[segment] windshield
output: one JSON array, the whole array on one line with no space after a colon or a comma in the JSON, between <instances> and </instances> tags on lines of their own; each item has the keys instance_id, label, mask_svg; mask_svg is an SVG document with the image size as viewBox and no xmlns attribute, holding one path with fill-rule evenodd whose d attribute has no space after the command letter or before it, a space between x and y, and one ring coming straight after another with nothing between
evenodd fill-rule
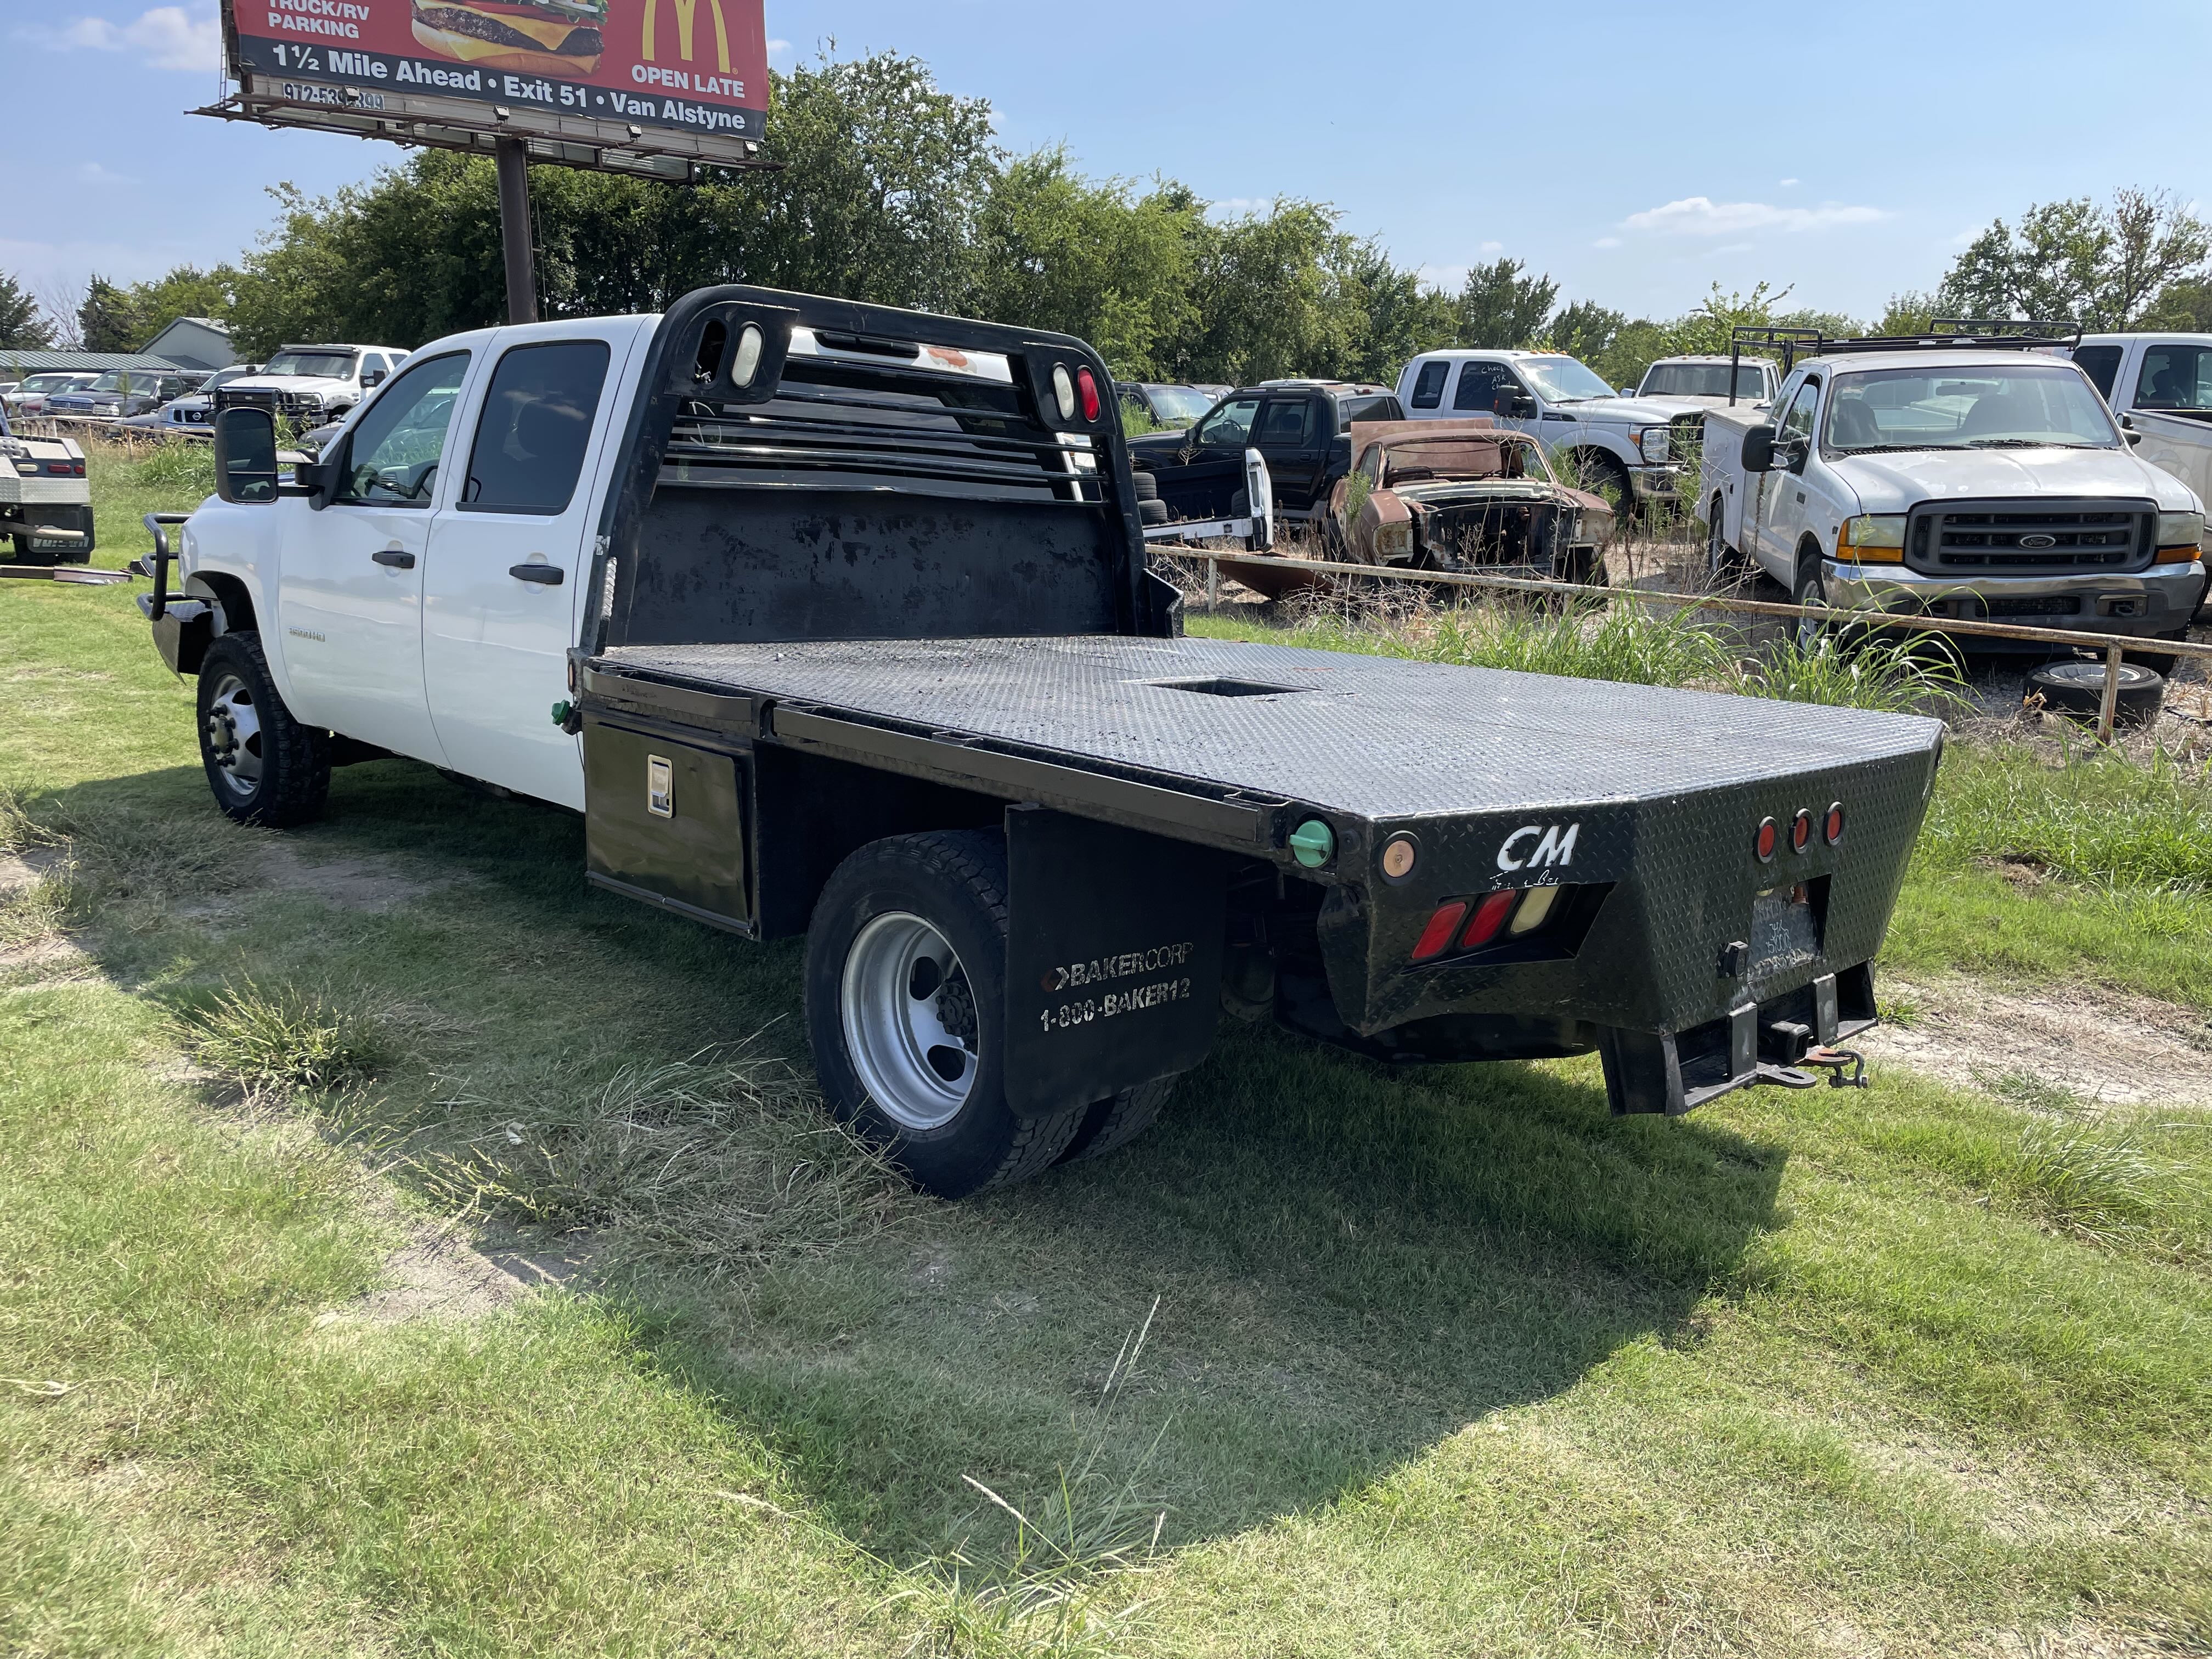
<instances>
[{"instance_id":1,"label":"windshield","mask_svg":"<svg viewBox=\"0 0 2212 1659\"><path fill-rule=\"evenodd\" d=\"M128 371L112 371L100 375L87 390L96 392L121 391L131 378ZM137 383L142 386L150 381L151 376L143 372L137 376Z\"/></svg>"},{"instance_id":2,"label":"windshield","mask_svg":"<svg viewBox=\"0 0 2212 1659\"><path fill-rule=\"evenodd\" d=\"M2193 344L2171 343L2147 347L2134 401L2137 409L2212 410L2212 347Z\"/></svg>"},{"instance_id":3,"label":"windshield","mask_svg":"<svg viewBox=\"0 0 2212 1659\"><path fill-rule=\"evenodd\" d=\"M271 359L262 372L272 376L345 379L350 375L355 360L354 353L339 351L284 351Z\"/></svg>"},{"instance_id":4,"label":"windshield","mask_svg":"<svg viewBox=\"0 0 2212 1659\"><path fill-rule=\"evenodd\" d=\"M236 380L242 378L258 371L245 366L236 366L220 370L201 387L202 392L209 391L226 386Z\"/></svg>"},{"instance_id":5,"label":"windshield","mask_svg":"<svg viewBox=\"0 0 2212 1659\"><path fill-rule=\"evenodd\" d=\"M1616 396L1615 390L1581 362L1569 356L1545 356L1516 359L1512 366L1532 383L1539 395L1549 403L1564 404Z\"/></svg>"},{"instance_id":6,"label":"windshield","mask_svg":"<svg viewBox=\"0 0 2212 1659\"><path fill-rule=\"evenodd\" d=\"M1151 389L1150 398L1162 421L1170 424L1188 425L1203 417L1212 407L1215 400L1192 388L1178 386L1156 386Z\"/></svg>"},{"instance_id":7,"label":"windshield","mask_svg":"<svg viewBox=\"0 0 2212 1659\"><path fill-rule=\"evenodd\" d=\"M21 383L21 391L32 393L48 393L65 389L76 383L77 377L66 374L43 374L32 375Z\"/></svg>"},{"instance_id":8,"label":"windshield","mask_svg":"<svg viewBox=\"0 0 2212 1659\"><path fill-rule=\"evenodd\" d=\"M1900 450L2031 447L2118 448L2121 441L2106 406L2078 369L2046 362L1954 368L1905 368L1839 375L1830 405L1824 441L1827 453L1845 454Z\"/></svg>"},{"instance_id":9,"label":"windshield","mask_svg":"<svg viewBox=\"0 0 2212 1659\"><path fill-rule=\"evenodd\" d=\"M1655 397L1703 397L1726 398L1729 394L1729 367L1724 363L1658 363L1650 368L1639 389L1639 395ZM1736 397L1759 400L1766 395L1763 370L1757 366L1743 365L1736 369Z\"/></svg>"}]
</instances>

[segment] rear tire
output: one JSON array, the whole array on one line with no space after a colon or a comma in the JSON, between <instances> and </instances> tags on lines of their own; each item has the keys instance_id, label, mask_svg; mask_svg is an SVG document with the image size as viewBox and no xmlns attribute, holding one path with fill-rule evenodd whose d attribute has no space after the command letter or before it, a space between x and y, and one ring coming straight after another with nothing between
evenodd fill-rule
<instances>
[{"instance_id":1,"label":"rear tire","mask_svg":"<svg viewBox=\"0 0 2212 1659\"><path fill-rule=\"evenodd\" d=\"M1123 1091L1090 1107L1081 1116L1077 1131L1058 1161L1065 1164L1107 1156L1140 1135L1156 1121L1175 1089L1178 1078L1173 1075Z\"/></svg>"},{"instance_id":2,"label":"rear tire","mask_svg":"<svg viewBox=\"0 0 2212 1659\"><path fill-rule=\"evenodd\" d=\"M1138 501L1138 507L1140 523L1146 526L1157 526L1170 523L1171 516L1168 505L1156 498Z\"/></svg>"},{"instance_id":3,"label":"rear tire","mask_svg":"<svg viewBox=\"0 0 2212 1659\"><path fill-rule=\"evenodd\" d=\"M1132 472L1133 498L1139 502L1158 500L1158 489L1156 477L1152 473L1140 469Z\"/></svg>"},{"instance_id":4,"label":"rear tire","mask_svg":"<svg viewBox=\"0 0 2212 1659\"><path fill-rule=\"evenodd\" d=\"M806 1024L821 1084L834 1115L886 1152L920 1188L948 1200L1029 1178L1055 1163L1086 1120L1081 1107L1038 1117L1018 1114L1006 1098L1004 1042L1007 880L1004 836L994 831L957 831L889 837L856 851L830 876L810 924L805 975Z\"/></svg>"},{"instance_id":5,"label":"rear tire","mask_svg":"<svg viewBox=\"0 0 2212 1659\"><path fill-rule=\"evenodd\" d=\"M274 828L293 827L320 817L327 798L331 769L331 734L303 726L295 719L275 689L257 633L239 632L223 635L208 645L199 671L196 702L203 765L219 807L237 823Z\"/></svg>"},{"instance_id":6,"label":"rear tire","mask_svg":"<svg viewBox=\"0 0 2212 1659\"><path fill-rule=\"evenodd\" d=\"M1740 554L1729 547L1725 540L1723 499L1717 493L1710 504L1707 518L1707 555L1709 580L1716 586L1735 586L1740 584L1745 573L1744 563Z\"/></svg>"}]
</instances>

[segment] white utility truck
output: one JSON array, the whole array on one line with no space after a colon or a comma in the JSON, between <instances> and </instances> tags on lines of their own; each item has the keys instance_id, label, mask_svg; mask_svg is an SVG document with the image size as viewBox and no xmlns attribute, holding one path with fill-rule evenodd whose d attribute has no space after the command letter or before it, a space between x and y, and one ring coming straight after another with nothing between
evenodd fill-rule
<instances>
[{"instance_id":1,"label":"white utility truck","mask_svg":"<svg viewBox=\"0 0 2212 1659\"><path fill-rule=\"evenodd\" d=\"M2206 592L2203 503L2179 478L2139 459L2082 370L2052 351L2074 342L2046 325L1957 324L1923 337L1786 342L1794 362L1771 409L1715 410L1707 417L1705 484L1709 559L1717 577L1753 566L1789 588L1795 602L2169 640L2182 636ZM2152 650L2137 659L2162 671L2172 660Z\"/></svg>"},{"instance_id":2,"label":"white utility truck","mask_svg":"<svg viewBox=\"0 0 2212 1659\"><path fill-rule=\"evenodd\" d=\"M1698 404L1707 407L1765 404L1774 398L1783 376L1780 362L1769 357L1690 355L1659 359L1648 367L1632 396L1640 398L1660 398Z\"/></svg>"},{"instance_id":3,"label":"white utility truck","mask_svg":"<svg viewBox=\"0 0 2212 1659\"><path fill-rule=\"evenodd\" d=\"M1564 463L1571 482L1586 489L1613 492L1626 517L1639 501L1674 502L1693 478L1706 404L1681 398L1625 398L1577 359L1556 352L1457 349L1423 353L1407 365L1397 386L1398 397L1408 419L1466 420L1469 415L1489 415L1497 424L1533 435L1553 460Z\"/></svg>"},{"instance_id":4,"label":"white utility truck","mask_svg":"<svg viewBox=\"0 0 2212 1659\"><path fill-rule=\"evenodd\" d=\"M2142 458L2174 474L2190 485L2201 501L2212 505L2212 334L2134 333L2085 336L2071 356L2105 396Z\"/></svg>"},{"instance_id":5,"label":"white utility truck","mask_svg":"<svg viewBox=\"0 0 2212 1659\"><path fill-rule=\"evenodd\" d=\"M1919 718L1182 636L1176 592L1149 569L1129 453L1103 360L1066 336L731 286L690 294L664 316L564 320L460 335L422 347L322 453L284 477L269 410L222 409L213 431L219 494L183 524L179 595L162 524L145 606L164 659L197 679L200 751L216 802L238 820L282 827L322 811L334 766L396 755L584 812L577 848L597 886L750 939L805 936L805 1023L828 1101L934 1192L955 1197L1128 1140L1209 1048L1224 1009L1376 1058L1411 1063L1600 1054L1615 1109L1674 1113L1758 1082L1808 1088L1853 1059L1832 1046L1875 1020L1871 965L1932 787L1943 730Z\"/></svg>"}]
</instances>

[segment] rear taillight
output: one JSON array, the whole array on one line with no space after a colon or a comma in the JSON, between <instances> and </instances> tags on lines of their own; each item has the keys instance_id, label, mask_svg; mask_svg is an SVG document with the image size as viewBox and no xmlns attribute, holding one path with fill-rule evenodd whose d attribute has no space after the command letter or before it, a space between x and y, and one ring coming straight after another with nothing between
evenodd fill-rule
<instances>
[{"instance_id":1,"label":"rear taillight","mask_svg":"<svg viewBox=\"0 0 2212 1659\"><path fill-rule=\"evenodd\" d=\"M1416 962L1425 962L1442 955L1450 945L1468 908L1466 902L1452 901L1439 906L1426 926L1414 948L1411 959Z\"/></svg>"},{"instance_id":2,"label":"rear taillight","mask_svg":"<svg viewBox=\"0 0 2212 1659\"><path fill-rule=\"evenodd\" d=\"M1467 950L1478 949L1491 943L1500 933L1521 894L1516 889L1488 894L1478 905L1462 937L1461 946Z\"/></svg>"},{"instance_id":3,"label":"rear taillight","mask_svg":"<svg viewBox=\"0 0 2212 1659\"><path fill-rule=\"evenodd\" d=\"M1757 830L1754 841L1754 849L1757 858L1762 862L1771 861L1778 849L1779 839L1778 827L1774 818L1769 817L1761 821Z\"/></svg>"},{"instance_id":4,"label":"rear taillight","mask_svg":"<svg viewBox=\"0 0 2212 1659\"><path fill-rule=\"evenodd\" d=\"M1825 822L1825 835L1827 843L1832 846L1839 844L1844 831L1845 815L1843 805L1839 802L1832 804L1827 811Z\"/></svg>"},{"instance_id":5,"label":"rear taillight","mask_svg":"<svg viewBox=\"0 0 2212 1659\"><path fill-rule=\"evenodd\" d=\"M1511 935L1517 938L1532 933L1541 927L1549 918L1560 890L1555 887L1538 887L1528 890L1513 917L1510 929Z\"/></svg>"},{"instance_id":6,"label":"rear taillight","mask_svg":"<svg viewBox=\"0 0 2212 1659\"><path fill-rule=\"evenodd\" d=\"M1086 368L1077 372L1076 381L1083 417L1087 422L1097 422L1101 411L1101 398L1097 381L1091 371Z\"/></svg>"},{"instance_id":7,"label":"rear taillight","mask_svg":"<svg viewBox=\"0 0 2212 1659\"><path fill-rule=\"evenodd\" d=\"M1793 817L1790 832L1790 845L1794 853L1802 854L1809 849L1814 834L1813 817L1808 809L1801 809Z\"/></svg>"}]
</instances>

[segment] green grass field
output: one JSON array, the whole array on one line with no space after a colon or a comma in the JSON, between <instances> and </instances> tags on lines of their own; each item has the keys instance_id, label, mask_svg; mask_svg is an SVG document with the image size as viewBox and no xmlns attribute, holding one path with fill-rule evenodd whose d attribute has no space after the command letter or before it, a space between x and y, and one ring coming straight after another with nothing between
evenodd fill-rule
<instances>
[{"instance_id":1,"label":"green grass field","mask_svg":"<svg viewBox=\"0 0 2212 1659\"><path fill-rule=\"evenodd\" d=\"M1608 1117L1592 1061L1392 1073L1270 1032L1232 1031L1154 1131L1124 1153L960 1206L915 1199L818 1119L809 1101L793 946L752 947L586 889L578 821L389 762L340 772L326 822L289 836L241 833L214 812L192 750L189 691L161 670L126 590L0 586L1 837L33 871L0 908L0 1651L32 1655L362 1654L2081 1655L2212 1650L2212 1115L2172 1106L2101 1115L1949 1090L1891 1069L1868 1092L1740 1093L1680 1122ZM2212 1008L2202 961L2203 786L1957 749L1900 915L1894 956L1921 968L2106 979ZM455 1219L492 1246L588 1256L581 1278L506 1301L400 1318L410 1244ZM1988 868L2031 856L2053 875L2031 895ZM2127 923L2128 904L2181 906L2182 933Z\"/></svg>"}]
</instances>

